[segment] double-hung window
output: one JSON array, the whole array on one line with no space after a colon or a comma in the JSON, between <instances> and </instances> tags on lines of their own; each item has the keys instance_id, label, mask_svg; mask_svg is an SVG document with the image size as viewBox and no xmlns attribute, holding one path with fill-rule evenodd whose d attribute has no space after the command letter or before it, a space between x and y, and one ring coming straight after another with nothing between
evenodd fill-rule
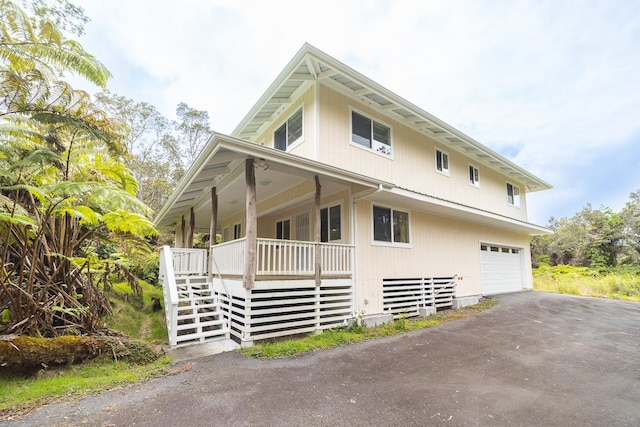
<instances>
[{"instance_id":1,"label":"double-hung window","mask_svg":"<svg viewBox=\"0 0 640 427\"><path fill-rule=\"evenodd\" d=\"M374 241L381 242L410 244L409 219L409 213L389 208L373 205L373 233Z\"/></svg>"},{"instance_id":2,"label":"double-hung window","mask_svg":"<svg viewBox=\"0 0 640 427\"><path fill-rule=\"evenodd\" d=\"M519 187L508 182L506 183L507 197L507 202L508 204L516 207L520 207L521 202L520 197L520 189Z\"/></svg>"},{"instance_id":3,"label":"double-hung window","mask_svg":"<svg viewBox=\"0 0 640 427\"><path fill-rule=\"evenodd\" d=\"M469 183L474 186L479 186L479 169L473 165L469 165Z\"/></svg>"},{"instance_id":4,"label":"double-hung window","mask_svg":"<svg viewBox=\"0 0 640 427\"><path fill-rule=\"evenodd\" d=\"M436 147L435 156L436 166L436 170L442 174L449 175L449 154L446 152Z\"/></svg>"},{"instance_id":5,"label":"double-hung window","mask_svg":"<svg viewBox=\"0 0 640 427\"><path fill-rule=\"evenodd\" d=\"M321 234L321 241L324 242L341 241L341 206L339 205L328 207L320 210Z\"/></svg>"},{"instance_id":6,"label":"double-hung window","mask_svg":"<svg viewBox=\"0 0 640 427\"><path fill-rule=\"evenodd\" d=\"M303 117L302 108L300 108L274 132L274 148L284 151L287 151L289 147L300 140L301 140L303 133Z\"/></svg>"},{"instance_id":7,"label":"double-hung window","mask_svg":"<svg viewBox=\"0 0 640 427\"><path fill-rule=\"evenodd\" d=\"M354 143L370 149L375 152L389 156L392 156L391 139L391 131L390 127L362 115L352 110L352 134L351 141Z\"/></svg>"}]
</instances>

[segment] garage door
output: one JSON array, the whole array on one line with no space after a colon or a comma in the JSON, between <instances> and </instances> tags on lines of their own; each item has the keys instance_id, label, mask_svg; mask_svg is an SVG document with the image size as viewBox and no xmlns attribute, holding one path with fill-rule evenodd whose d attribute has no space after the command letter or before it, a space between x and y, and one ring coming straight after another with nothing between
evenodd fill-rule
<instances>
[{"instance_id":1,"label":"garage door","mask_svg":"<svg viewBox=\"0 0 640 427\"><path fill-rule=\"evenodd\" d=\"M521 249L493 244L481 244L481 258L482 280L483 295L488 295L520 291L523 289L523 279L522 256Z\"/></svg>"}]
</instances>

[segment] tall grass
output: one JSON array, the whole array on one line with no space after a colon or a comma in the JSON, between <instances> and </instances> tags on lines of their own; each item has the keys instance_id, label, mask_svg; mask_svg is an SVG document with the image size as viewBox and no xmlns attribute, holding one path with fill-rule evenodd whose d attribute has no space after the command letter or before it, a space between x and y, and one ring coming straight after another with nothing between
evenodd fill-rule
<instances>
[{"instance_id":1,"label":"tall grass","mask_svg":"<svg viewBox=\"0 0 640 427\"><path fill-rule=\"evenodd\" d=\"M164 345L168 342L166 324L164 316L164 309L153 313L152 308L152 298L158 298L161 302L163 299L162 289L141 281L140 283L143 290L144 300L139 302L129 286L125 283L117 283L113 285L113 291L119 294L128 296L132 303L125 302L120 298L110 296L110 302L112 306L112 314L105 319L108 327L125 333L131 337L141 340L150 344Z\"/></svg>"},{"instance_id":2,"label":"tall grass","mask_svg":"<svg viewBox=\"0 0 640 427\"><path fill-rule=\"evenodd\" d=\"M583 267L576 267L560 265L554 266L543 265L533 270L533 282L534 290L548 292L596 297L620 299L640 302L640 268L623 268L608 270L600 270Z\"/></svg>"}]
</instances>

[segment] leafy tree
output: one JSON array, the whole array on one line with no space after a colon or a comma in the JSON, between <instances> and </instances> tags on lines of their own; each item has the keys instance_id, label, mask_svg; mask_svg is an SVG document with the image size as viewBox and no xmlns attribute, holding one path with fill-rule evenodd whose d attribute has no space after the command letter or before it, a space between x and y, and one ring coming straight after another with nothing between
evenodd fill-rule
<instances>
[{"instance_id":1,"label":"leafy tree","mask_svg":"<svg viewBox=\"0 0 640 427\"><path fill-rule=\"evenodd\" d=\"M186 103L180 102L176 109L177 121L173 122L174 133L172 138L168 138L163 140L166 149L170 154L177 167L174 179L177 181L181 178L189 167L195 160L213 133L209 124L209 117L207 112L189 107Z\"/></svg>"},{"instance_id":2,"label":"leafy tree","mask_svg":"<svg viewBox=\"0 0 640 427\"><path fill-rule=\"evenodd\" d=\"M142 200L154 211L159 210L168 197L175 186L175 182L172 178L173 172L169 154L165 149L167 139L172 139L171 132L171 123L151 105L145 102L136 102L131 99L105 91L96 95L96 102L114 117L118 118L125 127L126 136L125 140L126 154L124 160L125 164L132 170L139 184L138 197Z\"/></svg>"},{"instance_id":3,"label":"leafy tree","mask_svg":"<svg viewBox=\"0 0 640 427\"><path fill-rule=\"evenodd\" d=\"M141 237L156 233L147 217L148 208L134 196L138 188L131 170L120 161L123 152L122 127L94 105L86 93L75 90L56 77L66 72L74 72L103 87L109 75L105 68L77 43L66 39L53 22L28 16L13 2L0 0L0 161L0 238L4 243L0 252L2 267L0 271L0 332L53 336L70 331L93 333L102 328L101 316L109 307L108 301L96 284L114 269L126 271L121 258L103 255L105 244L116 243L122 248L145 247Z\"/></svg>"},{"instance_id":4,"label":"leafy tree","mask_svg":"<svg viewBox=\"0 0 640 427\"><path fill-rule=\"evenodd\" d=\"M630 193L630 200L627 202L620 215L624 221L625 229L625 242L628 248L633 249L629 254L630 258L637 263L640 257L640 190Z\"/></svg>"},{"instance_id":5,"label":"leafy tree","mask_svg":"<svg viewBox=\"0 0 640 427\"><path fill-rule=\"evenodd\" d=\"M554 231L552 235L534 237L531 242L532 256L532 262L535 267L540 263L548 262L553 265L561 264L590 267L614 267L621 263L637 262L640 245L640 222L639 218L640 210L640 194L632 193L631 200L620 214L613 212L610 208L604 207L594 209L588 204L571 218L562 218L558 220L551 218L548 227Z\"/></svg>"}]
</instances>

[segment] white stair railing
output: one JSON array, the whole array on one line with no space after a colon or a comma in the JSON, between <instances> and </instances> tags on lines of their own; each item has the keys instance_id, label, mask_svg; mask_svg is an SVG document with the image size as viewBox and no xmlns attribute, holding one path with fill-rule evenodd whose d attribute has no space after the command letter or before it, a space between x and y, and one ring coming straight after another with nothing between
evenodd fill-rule
<instances>
[{"instance_id":1,"label":"white stair railing","mask_svg":"<svg viewBox=\"0 0 640 427\"><path fill-rule=\"evenodd\" d=\"M170 246L163 246L160 251L159 279L162 283L165 308L168 337L170 346L174 348L177 344L177 326L178 304L179 303L172 255Z\"/></svg>"}]
</instances>

